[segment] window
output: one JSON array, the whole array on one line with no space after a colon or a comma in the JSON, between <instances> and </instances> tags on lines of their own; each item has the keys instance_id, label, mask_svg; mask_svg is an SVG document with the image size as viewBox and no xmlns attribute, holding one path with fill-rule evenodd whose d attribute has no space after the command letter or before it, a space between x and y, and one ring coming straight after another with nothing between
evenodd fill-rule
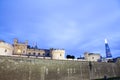
<instances>
[{"instance_id":1,"label":"window","mask_svg":"<svg viewBox=\"0 0 120 80\"><path fill-rule=\"evenodd\" d=\"M59 55L62 56L62 54Z\"/></svg>"},{"instance_id":2,"label":"window","mask_svg":"<svg viewBox=\"0 0 120 80\"><path fill-rule=\"evenodd\" d=\"M34 52L33 55L34 56L37 54Z\"/></svg>"},{"instance_id":3,"label":"window","mask_svg":"<svg viewBox=\"0 0 120 80\"><path fill-rule=\"evenodd\" d=\"M5 49L5 52L7 52L7 49Z\"/></svg>"},{"instance_id":4,"label":"window","mask_svg":"<svg viewBox=\"0 0 120 80\"><path fill-rule=\"evenodd\" d=\"M94 57L91 58L94 59Z\"/></svg>"},{"instance_id":5,"label":"window","mask_svg":"<svg viewBox=\"0 0 120 80\"><path fill-rule=\"evenodd\" d=\"M22 52L25 53L25 51Z\"/></svg>"},{"instance_id":6,"label":"window","mask_svg":"<svg viewBox=\"0 0 120 80\"><path fill-rule=\"evenodd\" d=\"M40 56L40 53L38 53L38 56Z\"/></svg>"},{"instance_id":7,"label":"window","mask_svg":"<svg viewBox=\"0 0 120 80\"><path fill-rule=\"evenodd\" d=\"M29 57L31 54L32 53L28 53Z\"/></svg>"},{"instance_id":8,"label":"window","mask_svg":"<svg viewBox=\"0 0 120 80\"><path fill-rule=\"evenodd\" d=\"M43 53L44 58L45 57L45 53Z\"/></svg>"}]
</instances>

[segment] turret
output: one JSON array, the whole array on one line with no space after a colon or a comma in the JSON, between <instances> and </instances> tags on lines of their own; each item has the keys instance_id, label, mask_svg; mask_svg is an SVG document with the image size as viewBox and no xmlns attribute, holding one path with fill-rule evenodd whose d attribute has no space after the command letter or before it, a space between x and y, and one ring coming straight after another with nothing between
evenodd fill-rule
<instances>
[{"instance_id":1,"label":"turret","mask_svg":"<svg viewBox=\"0 0 120 80\"><path fill-rule=\"evenodd\" d=\"M14 45L18 43L18 41L15 37L14 41Z\"/></svg>"},{"instance_id":2,"label":"turret","mask_svg":"<svg viewBox=\"0 0 120 80\"><path fill-rule=\"evenodd\" d=\"M51 58L54 59L64 59L65 57L65 50L63 49L57 49L51 48L50 50Z\"/></svg>"},{"instance_id":3,"label":"turret","mask_svg":"<svg viewBox=\"0 0 120 80\"><path fill-rule=\"evenodd\" d=\"M26 41L22 43L23 42L18 42L18 40L16 39L14 39L14 49L13 54L16 55L26 55L27 51L27 49L28 41L26 39Z\"/></svg>"},{"instance_id":4,"label":"turret","mask_svg":"<svg viewBox=\"0 0 120 80\"><path fill-rule=\"evenodd\" d=\"M25 44L28 45L28 40L27 41L26 39Z\"/></svg>"}]
</instances>

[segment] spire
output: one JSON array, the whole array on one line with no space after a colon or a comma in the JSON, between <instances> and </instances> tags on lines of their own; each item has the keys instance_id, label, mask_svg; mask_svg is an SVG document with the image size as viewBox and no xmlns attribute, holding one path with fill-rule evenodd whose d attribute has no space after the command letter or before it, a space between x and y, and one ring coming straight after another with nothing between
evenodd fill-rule
<instances>
[{"instance_id":1,"label":"spire","mask_svg":"<svg viewBox=\"0 0 120 80\"><path fill-rule=\"evenodd\" d=\"M105 43L108 43L106 37L105 39Z\"/></svg>"}]
</instances>

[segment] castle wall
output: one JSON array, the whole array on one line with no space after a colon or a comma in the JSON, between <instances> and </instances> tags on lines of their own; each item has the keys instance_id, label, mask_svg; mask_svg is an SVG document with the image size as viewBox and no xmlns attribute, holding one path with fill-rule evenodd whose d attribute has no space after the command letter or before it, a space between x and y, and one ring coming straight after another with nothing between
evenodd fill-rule
<instances>
[{"instance_id":1,"label":"castle wall","mask_svg":"<svg viewBox=\"0 0 120 80\"><path fill-rule=\"evenodd\" d=\"M106 75L108 77L120 77L120 66L117 65L120 63L106 63L100 62L102 63L94 62L88 63L90 62L74 61L56 60L52 60L40 59L32 58L14 57L1 57L0 55L0 80L84 80L97 79L102 78ZM91 64L91 68L90 66Z\"/></svg>"}]
</instances>

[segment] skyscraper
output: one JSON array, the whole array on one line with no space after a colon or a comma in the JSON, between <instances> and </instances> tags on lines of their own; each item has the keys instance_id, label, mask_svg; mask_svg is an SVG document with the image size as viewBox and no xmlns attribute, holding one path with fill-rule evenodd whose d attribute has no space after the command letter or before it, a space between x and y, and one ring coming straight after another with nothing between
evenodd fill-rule
<instances>
[{"instance_id":1,"label":"skyscraper","mask_svg":"<svg viewBox=\"0 0 120 80\"><path fill-rule=\"evenodd\" d=\"M106 58L112 58L111 52L109 47L107 39L105 39L105 48L106 54Z\"/></svg>"}]
</instances>

